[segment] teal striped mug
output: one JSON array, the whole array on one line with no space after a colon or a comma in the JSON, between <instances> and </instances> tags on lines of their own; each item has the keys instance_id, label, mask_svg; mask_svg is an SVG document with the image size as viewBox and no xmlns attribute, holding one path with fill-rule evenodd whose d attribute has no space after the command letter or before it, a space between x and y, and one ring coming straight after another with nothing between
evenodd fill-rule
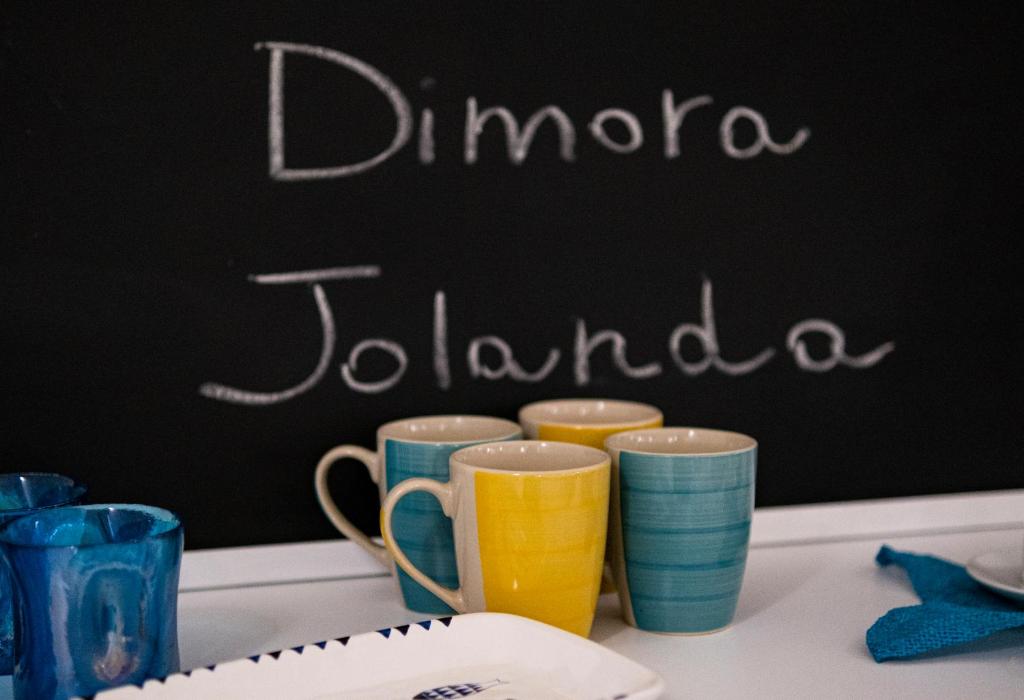
<instances>
[{"instance_id":1,"label":"teal striped mug","mask_svg":"<svg viewBox=\"0 0 1024 700\"><path fill-rule=\"evenodd\" d=\"M624 618L632 626L652 632L704 635L727 627L733 619L745 570L754 500L757 441L739 433L713 429L672 427L626 431L609 437L604 444L613 461L609 543L611 561Z\"/></svg>"},{"instance_id":2,"label":"teal striped mug","mask_svg":"<svg viewBox=\"0 0 1024 700\"><path fill-rule=\"evenodd\" d=\"M423 477L446 483L449 479L449 457L454 451L480 443L521 438L521 429L516 423L500 418L469 415L435 415L398 420L382 425L377 432L377 450L373 451L354 445L340 445L328 451L321 459L315 471L314 484L318 500L325 515L340 532L367 551L396 574L400 593L405 607L416 612L435 614L451 614L452 610L441 600L395 566L386 549L357 528L341 511L331 496L328 486L328 473L338 461L346 458L362 463L379 489L380 502L400 482L408 478ZM459 586L451 522L442 511L440 504L425 492L405 498L394 512L395 538L415 565L444 586L455 588Z\"/></svg>"}]
</instances>

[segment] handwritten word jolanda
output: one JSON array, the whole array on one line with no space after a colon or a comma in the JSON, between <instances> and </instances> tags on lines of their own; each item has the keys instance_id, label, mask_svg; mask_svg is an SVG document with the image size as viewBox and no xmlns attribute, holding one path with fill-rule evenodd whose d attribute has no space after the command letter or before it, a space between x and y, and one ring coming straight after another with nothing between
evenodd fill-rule
<instances>
[{"instance_id":1,"label":"handwritten word jolanda","mask_svg":"<svg viewBox=\"0 0 1024 700\"><path fill-rule=\"evenodd\" d=\"M269 174L272 179L283 181L315 180L352 176L380 165L407 145L417 130L417 155L421 164L428 165L435 161L435 114L428 106L420 111L418 127L408 97L395 83L377 68L353 56L325 47L284 42L262 42L255 45L257 51L268 50L270 54L268 77L268 130ZM365 80L381 93L393 113L396 128L389 146L371 157L358 162L320 167L288 168L285 159L285 62L289 54L314 58L343 68ZM572 119L557 105L547 105L532 113L522 126L510 109L500 105L480 108L475 96L466 99L462 157L469 166L478 161L478 143L489 122L503 127L509 162L520 166L525 160L537 131L546 121L558 131L559 158L565 161L575 161L577 129ZM809 128L799 128L788 141L776 141L771 135L768 122L760 112L747 106L732 106L719 121L718 137L722 151L731 159L750 159L766 151L778 155L789 155L801 148L810 136ZM620 107L609 107L596 112L586 127L596 143L614 154L630 154L639 150L645 143L645 129L635 113ZM661 101L661 129L664 157L670 161L681 156L681 134L686 115L714 103L711 95L701 95L678 101L671 89L664 89ZM748 145L737 144L737 124L749 124L755 135ZM429 85L435 81L426 77L422 84Z\"/></svg>"},{"instance_id":2,"label":"handwritten word jolanda","mask_svg":"<svg viewBox=\"0 0 1024 700\"><path fill-rule=\"evenodd\" d=\"M254 391L208 381L199 387L199 394L212 399L250 406L269 405L287 401L313 389L326 377L333 364L338 341L337 324L323 284L332 281L380 278L380 266L365 265L281 273L249 275L249 281L263 285L305 284L310 287L321 325L320 354L313 371L299 384L276 391ZM701 322L682 322L667 337L667 352L672 365L684 376L695 377L711 370L730 376L742 376L757 370L777 357L777 350L769 346L750 358L728 360L723 353L716 329L712 281L706 278L701 286ZM859 370L873 367L896 348L891 341L860 355L847 354L845 333L838 325L826 319L809 318L792 325L784 343L797 369L821 374L840 366ZM372 395L392 389L402 381L410 362L405 346L390 338L364 338L353 344L338 368L342 382L353 391ZM526 368L516 359L511 343L494 334L473 337L466 346L465 360L469 375L474 380L540 383L563 365L563 351L556 347L549 348L544 361L536 368ZM666 373L666 363L657 360L636 365L627 358L627 338L613 329L590 330L584 319L576 319L574 344L571 352L572 372L576 386L585 387L591 383L590 357L606 348L617 371L630 380L650 379ZM442 289L433 298L432 359L437 388L447 391L452 384L447 315L447 296ZM369 353L382 353L394 362L394 369L385 378L373 379L359 376L360 360ZM701 349L701 359L685 358L680 347L686 338L694 339ZM821 357L813 357L807 339L813 336L826 340L828 349Z\"/></svg>"}]
</instances>

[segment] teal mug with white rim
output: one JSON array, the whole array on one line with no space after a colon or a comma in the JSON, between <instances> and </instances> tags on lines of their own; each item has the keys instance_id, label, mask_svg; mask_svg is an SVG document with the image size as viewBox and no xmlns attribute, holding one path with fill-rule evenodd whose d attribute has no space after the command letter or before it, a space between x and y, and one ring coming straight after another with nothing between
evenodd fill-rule
<instances>
[{"instance_id":1,"label":"teal mug with white rim","mask_svg":"<svg viewBox=\"0 0 1024 700\"><path fill-rule=\"evenodd\" d=\"M339 460L350 458L363 463L379 490L380 502L400 482L408 478L423 477L443 482L449 482L449 457L455 451L475 444L521 438L521 428L512 421L494 417L470 415L436 415L397 420L383 425L377 430L377 448L375 452L356 445L340 445L328 451L321 459L316 469L314 482L316 494L322 510L334 526L344 535L367 551L396 575L403 603L411 611L433 614L452 614L452 608L396 567L390 554L356 527L339 509L328 490L328 474ZM451 521L444 514L439 503L428 494L418 493L404 499L394 511L395 538L414 564L444 586L456 589L459 585Z\"/></svg>"},{"instance_id":2,"label":"teal mug with white rim","mask_svg":"<svg viewBox=\"0 0 1024 700\"><path fill-rule=\"evenodd\" d=\"M624 618L628 624L646 631L681 634L705 634L726 628L733 620L745 571L754 501L757 443L753 438L736 432L702 428L670 427L627 431L610 436L604 443L613 463L609 530L611 562Z\"/></svg>"}]
</instances>

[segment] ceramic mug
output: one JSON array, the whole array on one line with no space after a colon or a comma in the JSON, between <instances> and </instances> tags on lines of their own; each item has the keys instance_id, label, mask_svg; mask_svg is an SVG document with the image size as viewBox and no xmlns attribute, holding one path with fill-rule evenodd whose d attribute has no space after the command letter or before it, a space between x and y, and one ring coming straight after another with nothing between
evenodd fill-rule
<instances>
[{"instance_id":1,"label":"ceramic mug","mask_svg":"<svg viewBox=\"0 0 1024 700\"><path fill-rule=\"evenodd\" d=\"M713 632L728 626L733 618L745 570L754 500L757 447L755 439L735 432L698 428L664 428L622 432L608 438L605 444L613 462L609 549L624 619L632 626L655 632L694 634Z\"/></svg>"},{"instance_id":2,"label":"ceramic mug","mask_svg":"<svg viewBox=\"0 0 1024 700\"><path fill-rule=\"evenodd\" d=\"M519 412L519 420L526 438L569 442L604 449L604 440L611 435L624 430L661 427L663 423L662 411L653 406L637 402L606 399L556 399L536 402L523 406ZM601 593L611 593L617 591L606 552L606 564Z\"/></svg>"},{"instance_id":3,"label":"ceramic mug","mask_svg":"<svg viewBox=\"0 0 1024 700\"><path fill-rule=\"evenodd\" d=\"M607 453L590 447L564 443L536 441L510 441L484 444L459 450L450 459L451 480L447 483L418 478L402 482L389 493L382 508L381 527L386 546L402 569L458 612L504 612L532 618L586 637L590 632L600 587L607 531L610 465ZM392 521L402 498L419 490L434 495L452 521L460 587L454 588L441 585L422 571L407 557L395 535Z\"/></svg>"},{"instance_id":4,"label":"ceramic mug","mask_svg":"<svg viewBox=\"0 0 1024 700\"><path fill-rule=\"evenodd\" d=\"M626 430L661 427L663 423L662 411L653 406L637 402L605 399L558 399L535 402L525 405L519 410L519 420L526 438L576 443L603 449L605 439L612 434Z\"/></svg>"},{"instance_id":5,"label":"ceramic mug","mask_svg":"<svg viewBox=\"0 0 1024 700\"><path fill-rule=\"evenodd\" d=\"M336 505L328 490L328 474L335 463L342 458L353 458L363 463L379 489L381 501L398 482L411 477L424 477L447 481L450 454L469 445L490 441L516 439L522 435L519 426L508 420L484 416L447 415L418 417L390 422L377 429L377 452L353 445L341 445L330 450L321 459L315 471L315 491L323 512L340 532L392 569L394 565L386 549L373 541L350 522ZM418 566L447 585L458 585L451 525L436 502L428 496L420 495L402 504L395 514L397 536ZM443 614L452 612L450 608L401 571L395 571L405 607L418 612Z\"/></svg>"}]
</instances>

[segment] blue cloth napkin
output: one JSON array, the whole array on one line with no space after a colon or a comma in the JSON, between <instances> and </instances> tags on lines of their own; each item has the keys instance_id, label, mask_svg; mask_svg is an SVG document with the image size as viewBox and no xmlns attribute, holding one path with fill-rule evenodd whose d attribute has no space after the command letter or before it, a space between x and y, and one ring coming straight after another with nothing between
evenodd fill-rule
<instances>
[{"instance_id":1,"label":"blue cloth napkin","mask_svg":"<svg viewBox=\"0 0 1024 700\"><path fill-rule=\"evenodd\" d=\"M897 608L890 611L876 621L866 633L867 646L877 662L912 657L935 650L983 638L999 631L1024 626L1024 608L988 590L972 579L963 567L935 557L896 551L883 545L875 559L880 566L894 564L906 570L913 588L922 601L920 605Z\"/></svg>"}]
</instances>

